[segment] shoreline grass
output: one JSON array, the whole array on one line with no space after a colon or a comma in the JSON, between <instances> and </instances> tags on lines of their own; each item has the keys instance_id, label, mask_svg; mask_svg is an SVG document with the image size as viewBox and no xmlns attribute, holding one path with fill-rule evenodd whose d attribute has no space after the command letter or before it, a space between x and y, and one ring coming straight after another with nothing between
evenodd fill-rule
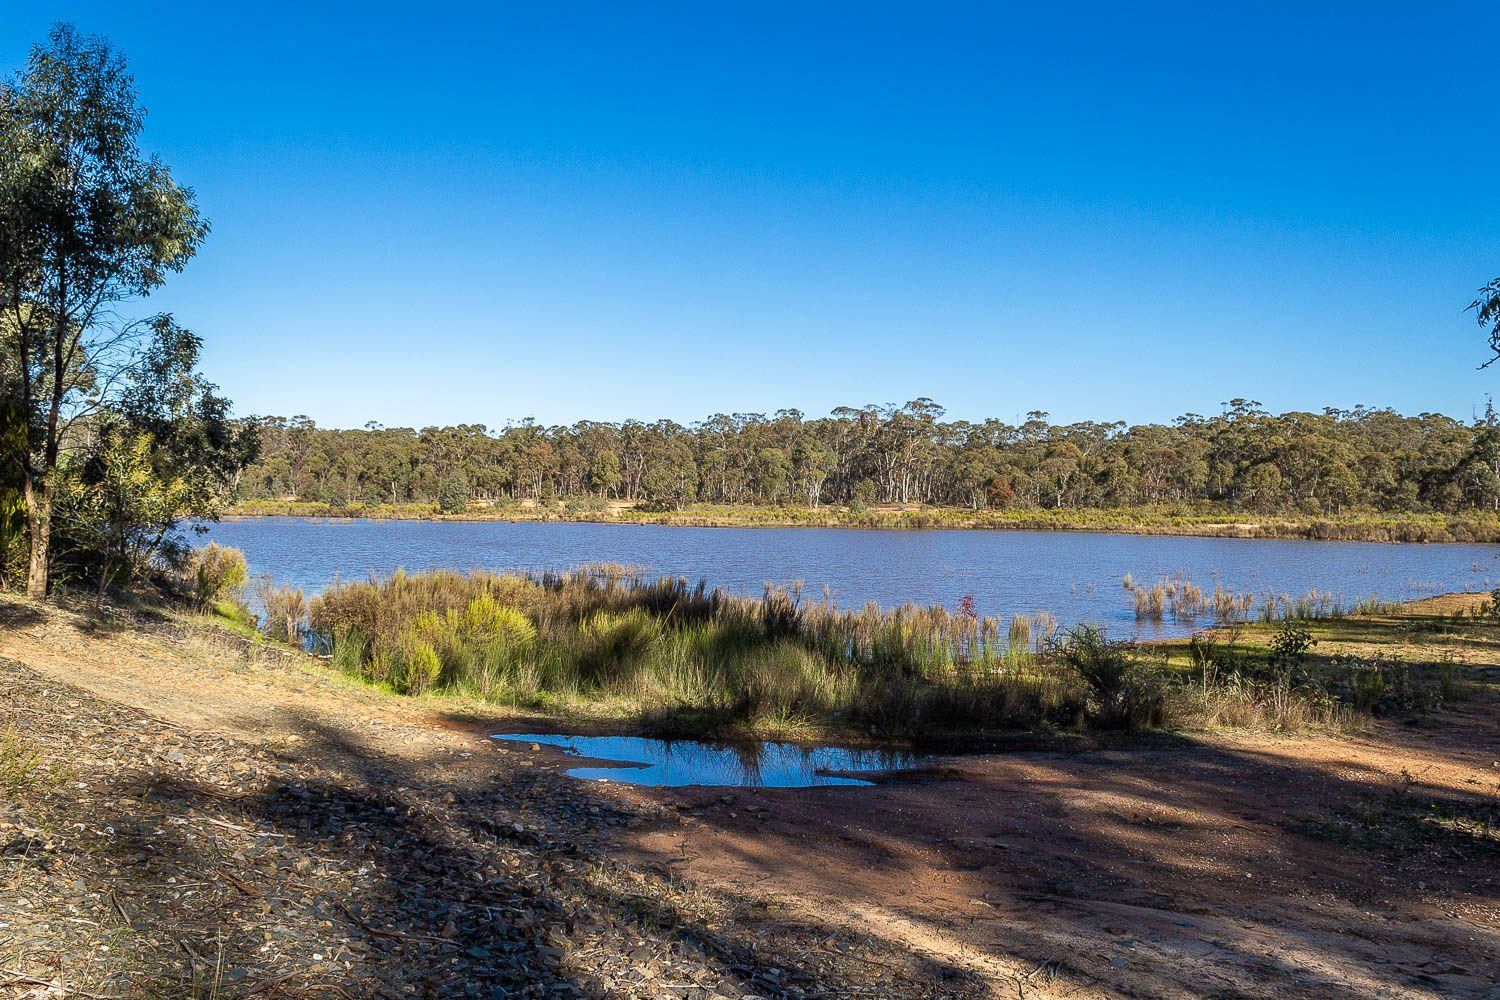
<instances>
[{"instance_id":1,"label":"shoreline grass","mask_svg":"<svg viewBox=\"0 0 1500 1000\"><path fill-rule=\"evenodd\" d=\"M620 720L635 731L672 737L812 739L864 738L939 743L1026 731L1082 734L1124 730L1243 726L1279 732L1346 728L1377 706L1359 692L1389 672L1362 662L1311 670L1296 638L1306 626L1297 617L1260 626L1286 635L1272 654L1202 639L1135 645L1085 625L1060 633L1049 614L1005 621L937 607L839 609L827 601L805 602L799 591L768 588L762 598L744 598L672 578L648 579L623 566L595 566L560 574L408 573L336 586L312 602L308 626L334 667L397 694L443 693L485 704L527 709L562 719L575 716Z\"/></svg>"},{"instance_id":2,"label":"shoreline grass","mask_svg":"<svg viewBox=\"0 0 1500 1000\"><path fill-rule=\"evenodd\" d=\"M924 506L878 507L859 511L838 507L787 507L692 505L680 510L649 510L622 504L473 504L463 514L443 514L432 504L384 504L336 506L309 501L243 501L226 510L226 518L291 517L346 519L615 523L702 527L824 527L877 530L957 529L1101 532L1258 539L1317 540L1421 543L1430 542L1500 542L1500 516L1475 512L1461 515L1360 512L1336 516L1262 515L1185 506L1063 510L978 510Z\"/></svg>"}]
</instances>

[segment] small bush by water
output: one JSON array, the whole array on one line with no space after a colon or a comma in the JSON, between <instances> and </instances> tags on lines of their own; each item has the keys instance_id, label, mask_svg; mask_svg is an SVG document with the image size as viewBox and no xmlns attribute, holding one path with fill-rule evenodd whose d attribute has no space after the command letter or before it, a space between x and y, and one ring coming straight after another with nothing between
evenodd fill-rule
<instances>
[{"instance_id":1,"label":"small bush by water","mask_svg":"<svg viewBox=\"0 0 1500 1000\"><path fill-rule=\"evenodd\" d=\"M241 550L211 542L206 546L193 550L187 559L183 574L184 584L195 610L206 611L223 602L242 604L249 575L247 562Z\"/></svg>"}]
</instances>

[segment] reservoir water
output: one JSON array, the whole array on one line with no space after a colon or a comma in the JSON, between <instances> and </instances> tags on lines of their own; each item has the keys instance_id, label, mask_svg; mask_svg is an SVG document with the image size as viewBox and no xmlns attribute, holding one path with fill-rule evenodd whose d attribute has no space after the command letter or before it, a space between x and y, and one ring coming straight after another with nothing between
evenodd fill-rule
<instances>
[{"instance_id":1,"label":"reservoir water","mask_svg":"<svg viewBox=\"0 0 1500 1000\"><path fill-rule=\"evenodd\" d=\"M967 595L982 615L1052 613L1064 626L1084 620L1106 624L1116 634L1171 635L1190 632L1189 622L1137 622L1134 601L1121 585L1124 573L1147 585L1163 576L1180 576L1211 592L1217 584L1234 593L1299 596L1313 589L1333 594L1347 605L1374 596L1391 602L1459 590L1488 590L1500 582L1500 546L1480 544L1409 544L1235 539L1046 531L923 530L893 531L822 528L713 528L581 523L335 520L291 518L257 518L217 522L200 538L243 549L254 572L303 587L311 597L334 581L424 568L561 570L599 562L627 564L744 594L757 595L766 583L804 582L807 599L821 600L825 592L843 608L857 608L872 600L887 608L911 602L955 607Z\"/></svg>"}]
</instances>

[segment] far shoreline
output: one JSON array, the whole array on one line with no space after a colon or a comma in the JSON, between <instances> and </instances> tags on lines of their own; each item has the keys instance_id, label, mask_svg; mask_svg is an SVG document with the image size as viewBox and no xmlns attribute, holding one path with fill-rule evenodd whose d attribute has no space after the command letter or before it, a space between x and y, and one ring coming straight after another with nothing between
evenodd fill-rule
<instances>
[{"instance_id":1,"label":"far shoreline","mask_svg":"<svg viewBox=\"0 0 1500 1000\"><path fill-rule=\"evenodd\" d=\"M432 504L335 505L297 501L246 501L223 512L222 520L249 520L278 517L332 520L387 520L534 523L586 523L717 528L834 528L899 531L908 530L1055 531L1221 538L1404 543L1500 543L1500 515L1475 512L1467 515L1363 513L1327 516L1280 517L1175 508L1000 511L889 505L856 511L845 508L691 506L681 510L646 510L616 502L593 509L575 509L563 504L475 504L463 513L442 513Z\"/></svg>"}]
</instances>

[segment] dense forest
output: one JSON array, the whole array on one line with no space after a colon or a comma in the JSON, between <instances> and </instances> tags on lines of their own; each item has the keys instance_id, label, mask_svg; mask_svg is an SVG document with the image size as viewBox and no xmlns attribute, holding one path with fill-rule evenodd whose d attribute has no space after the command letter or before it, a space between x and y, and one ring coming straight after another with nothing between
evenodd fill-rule
<instances>
[{"instance_id":1,"label":"dense forest","mask_svg":"<svg viewBox=\"0 0 1500 1000\"><path fill-rule=\"evenodd\" d=\"M1269 414L1255 401L1232 400L1218 416L1183 415L1169 424L1050 423L1045 412L1031 412L1022 423L945 421L943 407L924 397L901 406L842 408L816 420L790 409L773 414L719 414L687 427L672 421L577 424L549 427L528 421L495 432L476 424L451 427L324 429L304 417L260 419L261 458L246 470L237 490L242 499L301 500L334 505L432 503L453 511L475 501L623 500L658 509L680 509L690 503L808 506L916 503L981 509L1118 507L1169 503L1216 504L1228 509L1270 513L1335 514L1350 510L1420 512L1500 509L1500 423L1492 409L1471 424L1429 412L1412 417L1374 408Z\"/></svg>"}]
</instances>

